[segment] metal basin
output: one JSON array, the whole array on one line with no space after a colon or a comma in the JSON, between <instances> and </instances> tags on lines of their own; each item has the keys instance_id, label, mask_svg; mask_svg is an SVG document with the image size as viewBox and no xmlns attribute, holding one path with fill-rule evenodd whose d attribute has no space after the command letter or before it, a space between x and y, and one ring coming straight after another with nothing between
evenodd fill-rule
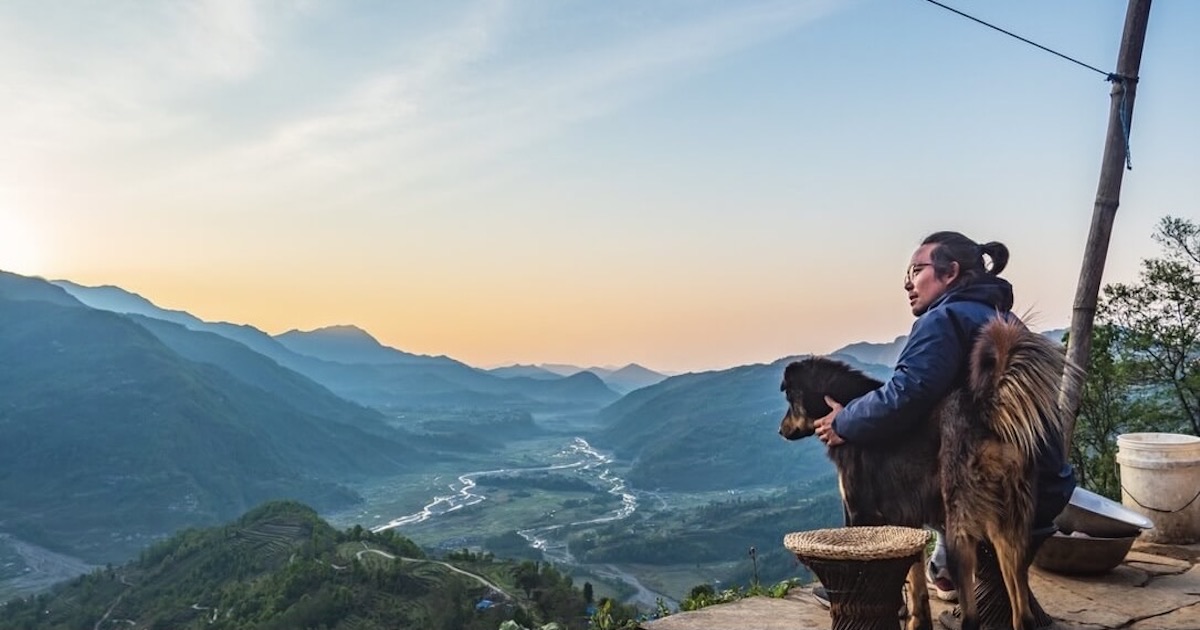
<instances>
[{"instance_id":1,"label":"metal basin","mask_svg":"<svg viewBox=\"0 0 1200 630\"><path fill-rule=\"evenodd\" d=\"M1043 543L1032 563L1041 569L1067 575L1092 575L1108 572L1120 564L1127 555L1137 535L1112 538L1077 535L1067 535L1057 533Z\"/></svg>"},{"instance_id":2,"label":"metal basin","mask_svg":"<svg viewBox=\"0 0 1200 630\"><path fill-rule=\"evenodd\" d=\"M1063 533L1081 532L1094 537L1113 538L1136 537L1142 529L1153 529L1153 522L1149 518L1099 494L1077 487L1074 491L1068 505L1054 521Z\"/></svg>"}]
</instances>

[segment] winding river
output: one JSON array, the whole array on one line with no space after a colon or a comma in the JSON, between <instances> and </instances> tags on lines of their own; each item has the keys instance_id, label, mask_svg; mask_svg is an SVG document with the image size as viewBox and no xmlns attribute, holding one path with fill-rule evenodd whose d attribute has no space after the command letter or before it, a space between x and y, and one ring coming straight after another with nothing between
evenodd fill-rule
<instances>
[{"instance_id":1,"label":"winding river","mask_svg":"<svg viewBox=\"0 0 1200 630\"><path fill-rule=\"evenodd\" d=\"M596 478L608 486L607 492L620 497L621 506L604 515L592 519L519 530L517 533L533 547L540 550L548 561L562 565L580 565L569 552L565 536L551 536L556 532L577 526L609 522L627 518L638 509L638 496L626 486L624 480L612 473L608 467L613 457L598 451L582 438L576 436L569 444L555 454L553 458L567 460L563 463L539 467L498 469L465 473L457 477L457 483L449 484L450 494L436 496L418 512L399 517L371 529L376 532L422 522L484 501L488 497L476 491L476 478L486 475L508 475L569 469L594 472ZM612 565L587 565L590 570L605 577L616 578L633 586L638 591L632 600L639 605L653 609L660 597L669 604L675 604L674 600L647 588L634 576Z\"/></svg>"}]
</instances>

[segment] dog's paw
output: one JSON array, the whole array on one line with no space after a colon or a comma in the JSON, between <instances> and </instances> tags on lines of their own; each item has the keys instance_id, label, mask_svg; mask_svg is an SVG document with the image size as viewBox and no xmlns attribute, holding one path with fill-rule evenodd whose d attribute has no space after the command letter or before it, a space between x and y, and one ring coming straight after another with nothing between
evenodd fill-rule
<instances>
[{"instance_id":1,"label":"dog's paw","mask_svg":"<svg viewBox=\"0 0 1200 630\"><path fill-rule=\"evenodd\" d=\"M933 625L931 617L927 610L923 616L920 611L916 611L915 614L911 615L905 625L907 630L933 630Z\"/></svg>"}]
</instances>

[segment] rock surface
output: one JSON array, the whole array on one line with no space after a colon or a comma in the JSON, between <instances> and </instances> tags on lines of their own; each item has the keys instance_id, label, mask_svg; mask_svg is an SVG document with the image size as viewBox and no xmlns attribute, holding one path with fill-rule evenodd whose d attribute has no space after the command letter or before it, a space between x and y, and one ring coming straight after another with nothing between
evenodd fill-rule
<instances>
[{"instance_id":1,"label":"rock surface","mask_svg":"<svg viewBox=\"0 0 1200 630\"><path fill-rule=\"evenodd\" d=\"M1101 576L1065 576L1034 569L1030 573L1031 587L1046 610L1057 619L1062 630L1106 630L1119 628L1134 630L1200 630L1200 545L1171 546L1137 543L1120 567ZM689 612L678 613L664 618L643 623L644 630L827 630L832 627L828 610L818 605L807 588L797 588L782 599L755 597ZM932 601L934 619L950 606L938 601Z\"/></svg>"}]
</instances>

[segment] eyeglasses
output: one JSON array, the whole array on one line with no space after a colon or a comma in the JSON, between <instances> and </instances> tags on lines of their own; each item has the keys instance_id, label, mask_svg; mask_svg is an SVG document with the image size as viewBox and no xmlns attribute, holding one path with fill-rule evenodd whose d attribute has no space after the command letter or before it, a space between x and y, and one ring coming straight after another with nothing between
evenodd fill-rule
<instances>
[{"instance_id":1,"label":"eyeglasses","mask_svg":"<svg viewBox=\"0 0 1200 630\"><path fill-rule=\"evenodd\" d=\"M907 269L905 274L904 281L905 284L911 284L924 268L932 266L932 263L916 263L910 265Z\"/></svg>"}]
</instances>

